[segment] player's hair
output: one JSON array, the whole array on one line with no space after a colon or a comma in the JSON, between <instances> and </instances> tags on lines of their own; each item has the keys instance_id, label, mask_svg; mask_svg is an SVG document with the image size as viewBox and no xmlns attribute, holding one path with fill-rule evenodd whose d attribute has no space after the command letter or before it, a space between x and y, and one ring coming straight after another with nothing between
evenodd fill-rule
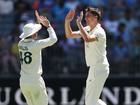
<instances>
[{"instance_id":1,"label":"player's hair","mask_svg":"<svg viewBox=\"0 0 140 105\"><path fill-rule=\"evenodd\" d=\"M85 9L85 12L89 12L93 14L93 15L98 17L96 18L99 20L101 20L101 13L100 9L91 7L89 7Z\"/></svg>"}]
</instances>

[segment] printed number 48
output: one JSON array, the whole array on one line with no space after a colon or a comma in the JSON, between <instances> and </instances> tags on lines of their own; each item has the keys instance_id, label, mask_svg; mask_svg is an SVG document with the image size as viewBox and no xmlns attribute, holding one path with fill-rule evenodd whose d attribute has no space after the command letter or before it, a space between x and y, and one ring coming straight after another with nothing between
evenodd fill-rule
<instances>
[{"instance_id":1,"label":"printed number 48","mask_svg":"<svg viewBox=\"0 0 140 105\"><path fill-rule=\"evenodd\" d=\"M20 60L22 65L24 61L25 64L30 64L32 61L32 56L31 58L32 53L30 52L21 52L20 50L19 54L20 52Z\"/></svg>"}]
</instances>

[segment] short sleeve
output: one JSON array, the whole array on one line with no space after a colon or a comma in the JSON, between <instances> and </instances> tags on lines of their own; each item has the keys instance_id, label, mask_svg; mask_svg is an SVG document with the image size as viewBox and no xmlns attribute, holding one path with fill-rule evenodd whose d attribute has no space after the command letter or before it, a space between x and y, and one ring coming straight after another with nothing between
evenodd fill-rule
<instances>
[{"instance_id":1,"label":"short sleeve","mask_svg":"<svg viewBox=\"0 0 140 105\"><path fill-rule=\"evenodd\" d=\"M98 30L97 29L95 33L92 33L99 39L106 39L106 34L104 30L102 29Z\"/></svg>"}]
</instances>

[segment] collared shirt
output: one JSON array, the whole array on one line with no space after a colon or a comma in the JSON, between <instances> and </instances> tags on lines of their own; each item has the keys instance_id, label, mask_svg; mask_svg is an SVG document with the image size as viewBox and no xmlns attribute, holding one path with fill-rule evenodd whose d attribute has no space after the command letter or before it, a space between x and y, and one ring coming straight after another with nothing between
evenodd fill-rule
<instances>
[{"instance_id":1,"label":"collared shirt","mask_svg":"<svg viewBox=\"0 0 140 105\"><path fill-rule=\"evenodd\" d=\"M33 75L38 76L42 74L42 59L41 50L46 47L53 45L57 40L56 34L55 33L53 29L54 28L50 28L48 29L47 29L49 33L49 38L37 40L29 39L24 39L20 40L18 44L20 57L21 67L21 73L20 71L21 76L26 76L24 75L28 76L29 74L29 76Z\"/></svg>"},{"instance_id":2,"label":"collared shirt","mask_svg":"<svg viewBox=\"0 0 140 105\"><path fill-rule=\"evenodd\" d=\"M41 49L42 47L37 45L38 41L31 39L25 39L20 41L18 46L19 46L20 61L21 63L21 70L20 74L23 75L28 75L32 74L32 75L34 74L35 75L39 74L40 75L42 74L41 61L42 60L41 57Z\"/></svg>"},{"instance_id":3,"label":"collared shirt","mask_svg":"<svg viewBox=\"0 0 140 105\"><path fill-rule=\"evenodd\" d=\"M85 27L85 29L91 37L93 35L97 37L97 41L89 42L85 42L85 55L87 66L94 66L96 70L97 69L101 69L105 67L108 67L109 65L106 55L107 54L106 49L106 34L104 30L101 26L100 24L97 24L95 28L90 31L90 27L89 26Z\"/></svg>"}]
</instances>

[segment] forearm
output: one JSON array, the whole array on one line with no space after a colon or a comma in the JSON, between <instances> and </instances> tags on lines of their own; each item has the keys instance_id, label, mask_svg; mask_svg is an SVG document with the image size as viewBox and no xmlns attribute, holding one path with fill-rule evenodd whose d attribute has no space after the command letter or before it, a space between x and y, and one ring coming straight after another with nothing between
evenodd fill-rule
<instances>
[{"instance_id":1,"label":"forearm","mask_svg":"<svg viewBox=\"0 0 140 105\"><path fill-rule=\"evenodd\" d=\"M87 31L86 31L81 23L82 22L78 23L77 24L77 25L81 33L81 35L85 42L92 42L97 40L97 39L94 35L90 36Z\"/></svg>"},{"instance_id":2,"label":"forearm","mask_svg":"<svg viewBox=\"0 0 140 105\"><path fill-rule=\"evenodd\" d=\"M69 21L65 21L65 32L66 36L65 34L66 38L81 38L80 33L76 31L72 31L72 29L70 25L70 22Z\"/></svg>"},{"instance_id":3,"label":"forearm","mask_svg":"<svg viewBox=\"0 0 140 105\"><path fill-rule=\"evenodd\" d=\"M70 37L72 33L72 28L71 30L70 22L69 21L65 21L65 29L66 37Z\"/></svg>"},{"instance_id":4,"label":"forearm","mask_svg":"<svg viewBox=\"0 0 140 105\"><path fill-rule=\"evenodd\" d=\"M50 24L48 28L47 26L47 32L48 30L50 40L51 40L55 43L57 41L57 37L55 32L51 25Z\"/></svg>"},{"instance_id":5,"label":"forearm","mask_svg":"<svg viewBox=\"0 0 140 105\"><path fill-rule=\"evenodd\" d=\"M81 33L82 38L86 41L87 39L88 41L88 34L81 23L77 24L77 25Z\"/></svg>"}]
</instances>

